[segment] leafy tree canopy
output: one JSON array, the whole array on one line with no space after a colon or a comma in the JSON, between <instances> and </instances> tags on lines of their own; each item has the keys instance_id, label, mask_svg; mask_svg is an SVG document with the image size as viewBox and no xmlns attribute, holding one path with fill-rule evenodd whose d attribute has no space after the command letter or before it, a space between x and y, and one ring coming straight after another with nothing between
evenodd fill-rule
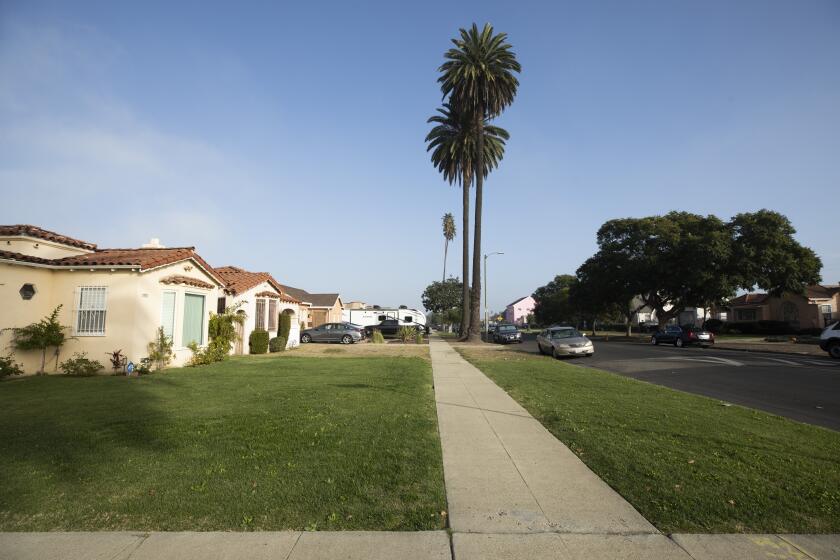
<instances>
[{"instance_id":1,"label":"leafy tree canopy","mask_svg":"<svg viewBox=\"0 0 840 560\"><path fill-rule=\"evenodd\" d=\"M574 275L558 275L548 284L537 289L533 295L535 301L534 316L537 323L541 325L563 322L575 322L576 314L569 297L570 290L577 280Z\"/></svg>"},{"instance_id":2,"label":"leafy tree canopy","mask_svg":"<svg viewBox=\"0 0 840 560\"><path fill-rule=\"evenodd\" d=\"M462 282L457 278L449 278L442 282L436 281L426 287L422 295L422 302L425 309L437 313L444 313L454 309L460 309L461 305Z\"/></svg>"}]
</instances>

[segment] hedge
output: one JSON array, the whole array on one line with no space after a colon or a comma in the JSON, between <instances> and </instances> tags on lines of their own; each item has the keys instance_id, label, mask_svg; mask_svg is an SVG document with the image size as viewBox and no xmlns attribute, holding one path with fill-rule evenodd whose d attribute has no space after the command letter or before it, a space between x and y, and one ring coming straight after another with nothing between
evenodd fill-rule
<instances>
[{"instance_id":1,"label":"hedge","mask_svg":"<svg viewBox=\"0 0 840 560\"><path fill-rule=\"evenodd\" d=\"M272 353L283 351L286 349L287 338L282 336L278 336L270 339L269 344L269 351Z\"/></svg>"},{"instance_id":2,"label":"hedge","mask_svg":"<svg viewBox=\"0 0 840 560\"><path fill-rule=\"evenodd\" d=\"M249 337L249 354L262 354L267 353L269 345L269 333L264 330L254 330Z\"/></svg>"}]
</instances>

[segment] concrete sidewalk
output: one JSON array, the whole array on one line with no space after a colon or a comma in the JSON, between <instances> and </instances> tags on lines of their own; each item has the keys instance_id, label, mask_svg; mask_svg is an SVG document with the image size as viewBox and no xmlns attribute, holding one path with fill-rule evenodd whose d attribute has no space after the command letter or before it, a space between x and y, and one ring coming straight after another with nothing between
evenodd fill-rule
<instances>
[{"instance_id":1,"label":"concrete sidewalk","mask_svg":"<svg viewBox=\"0 0 840 560\"><path fill-rule=\"evenodd\" d=\"M460 356L448 343L434 336L430 342L454 560L464 560L657 559L734 560L771 559L820 560L840 558L840 536L836 535L669 535L663 535L496 384Z\"/></svg>"}]
</instances>

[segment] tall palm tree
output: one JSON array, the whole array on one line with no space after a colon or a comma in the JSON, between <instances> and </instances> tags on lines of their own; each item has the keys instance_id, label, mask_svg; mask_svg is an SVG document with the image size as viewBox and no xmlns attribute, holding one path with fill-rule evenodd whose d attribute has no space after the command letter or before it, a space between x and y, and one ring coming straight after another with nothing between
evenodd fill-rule
<instances>
[{"instance_id":1,"label":"tall palm tree","mask_svg":"<svg viewBox=\"0 0 840 560\"><path fill-rule=\"evenodd\" d=\"M431 161L450 184L460 183L462 187L463 223L462 231L463 245L463 280L461 334L466 337L470 322L469 253L469 190L475 169L476 152L478 144L469 114L458 113L449 103L444 103L436 115L429 118L427 122L436 124L424 140L428 143L427 151L431 151ZM490 168L496 167L503 156L505 142L510 135L502 128L483 123L484 135L482 144L483 148L484 176L489 173Z\"/></svg>"},{"instance_id":2,"label":"tall palm tree","mask_svg":"<svg viewBox=\"0 0 840 560\"><path fill-rule=\"evenodd\" d=\"M451 213L447 213L442 217L443 233L445 240L445 251L442 282L445 282L446 278L446 268L448 252L448 243L453 240L456 235L456 227L453 215Z\"/></svg>"},{"instance_id":3,"label":"tall palm tree","mask_svg":"<svg viewBox=\"0 0 840 560\"><path fill-rule=\"evenodd\" d=\"M481 225L483 194L483 180L486 176L484 158L485 127L487 120L495 118L513 102L519 83L513 73L522 71L505 33L494 34L493 26L486 24L480 32L475 22L470 29L460 29L460 37L452 40L455 46L445 53L446 62L439 68L441 75L438 80L444 97L449 96L450 106L466 116L475 130L476 147L474 169L483 171L475 173L476 191L472 289L470 311L469 340L477 340L479 336L479 309L481 290L480 263L481 249Z\"/></svg>"}]
</instances>

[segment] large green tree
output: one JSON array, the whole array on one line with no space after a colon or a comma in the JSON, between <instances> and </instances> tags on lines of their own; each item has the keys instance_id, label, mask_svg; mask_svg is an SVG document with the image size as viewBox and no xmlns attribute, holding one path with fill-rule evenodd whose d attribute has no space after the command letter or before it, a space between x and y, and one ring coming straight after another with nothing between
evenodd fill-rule
<instances>
[{"instance_id":1,"label":"large green tree","mask_svg":"<svg viewBox=\"0 0 840 560\"><path fill-rule=\"evenodd\" d=\"M821 282L820 271L822 264L820 259L813 250L798 243L794 237L796 231L787 217L771 210L763 209L753 213L742 213L735 216L728 224L732 241L732 264L730 268L730 275L739 288L750 290L757 287L776 295L786 292L802 294L806 285Z\"/></svg>"},{"instance_id":2,"label":"large green tree","mask_svg":"<svg viewBox=\"0 0 840 560\"><path fill-rule=\"evenodd\" d=\"M462 188L463 219L462 234L463 247L462 254L463 275L462 302L463 309L469 309L471 300L469 285L470 266L469 251L469 190L476 167L476 157L478 146L474 128L469 115L459 111L450 104L446 103L427 121L435 125L426 137L427 151L431 152L432 163L450 184L460 184ZM482 148L484 153L482 159L485 175L500 162L504 154L504 145L509 136L504 129L491 125L487 122L483 128L483 137ZM462 313L460 332L465 336L468 331L470 317L468 313Z\"/></svg>"},{"instance_id":3,"label":"large green tree","mask_svg":"<svg viewBox=\"0 0 840 560\"><path fill-rule=\"evenodd\" d=\"M434 282L426 287L422 295L422 302L425 309L432 312L434 321L447 325L455 324L460 321L463 314L463 309L461 305L462 289L462 284L458 278L449 278L442 282Z\"/></svg>"},{"instance_id":4,"label":"large green tree","mask_svg":"<svg viewBox=\"0 0 840 560\"><path fill-rule=\"evenodd\" d=\"M786 292L803 293L805 285L819 281L820 260L813 251L799 244L793 237L795 231L786 217L774 212L762 210L755 213L740 214L727 223L712 215L705 216L684 212L672 212L663 216L617 219L606 222L599 230L597 237L599 250L594 257L594 272L587 275L602 282L610 278L600 289L605 293L612 288L624 298L632 294L639 295L644 303L655 310L660 326L678 315L687 307L705 307L723 302L739 290L763 289L775 294Z\"/></svg>"},{"instance_id":5,"label":"large green tree","mask_svg":"<svg viewBox=\"0 0 840 560\"><path fill-rule=\"evenodd\" d=\"M555 323L576 323L577 317L569 297L570 289L577 279L572 275L558 275L549 283L536 289L533 295L535 300L534 317L538 325L549 325Z\"/></svg>"},{"instance_id":6,"label":"large green tree","mask_svg":"<svg viewBox=\"0 0 840 560\"><path fill-rule=\"evenodd\" d=\"M438 78L444 98L448 96L450 105L467 118L471 125L476 143L475 159L474 163L476 188L472 284L472 292L469 308L470 314L468 340L478 340L480 335L481 259L481 225L483 198L483 180L490 172L484 161L484 130L487 120L498 116L513 102L519 83L514 74L522 71L505 33L495 34L492 26L487 23L481 31L474 23L470 29L460 29L460 36L452 40L454 46L445 53L446 60L439 69L442 75ZM464 279L465 286L468 281L466 273Z\"/></svg>"}]
</instances>

